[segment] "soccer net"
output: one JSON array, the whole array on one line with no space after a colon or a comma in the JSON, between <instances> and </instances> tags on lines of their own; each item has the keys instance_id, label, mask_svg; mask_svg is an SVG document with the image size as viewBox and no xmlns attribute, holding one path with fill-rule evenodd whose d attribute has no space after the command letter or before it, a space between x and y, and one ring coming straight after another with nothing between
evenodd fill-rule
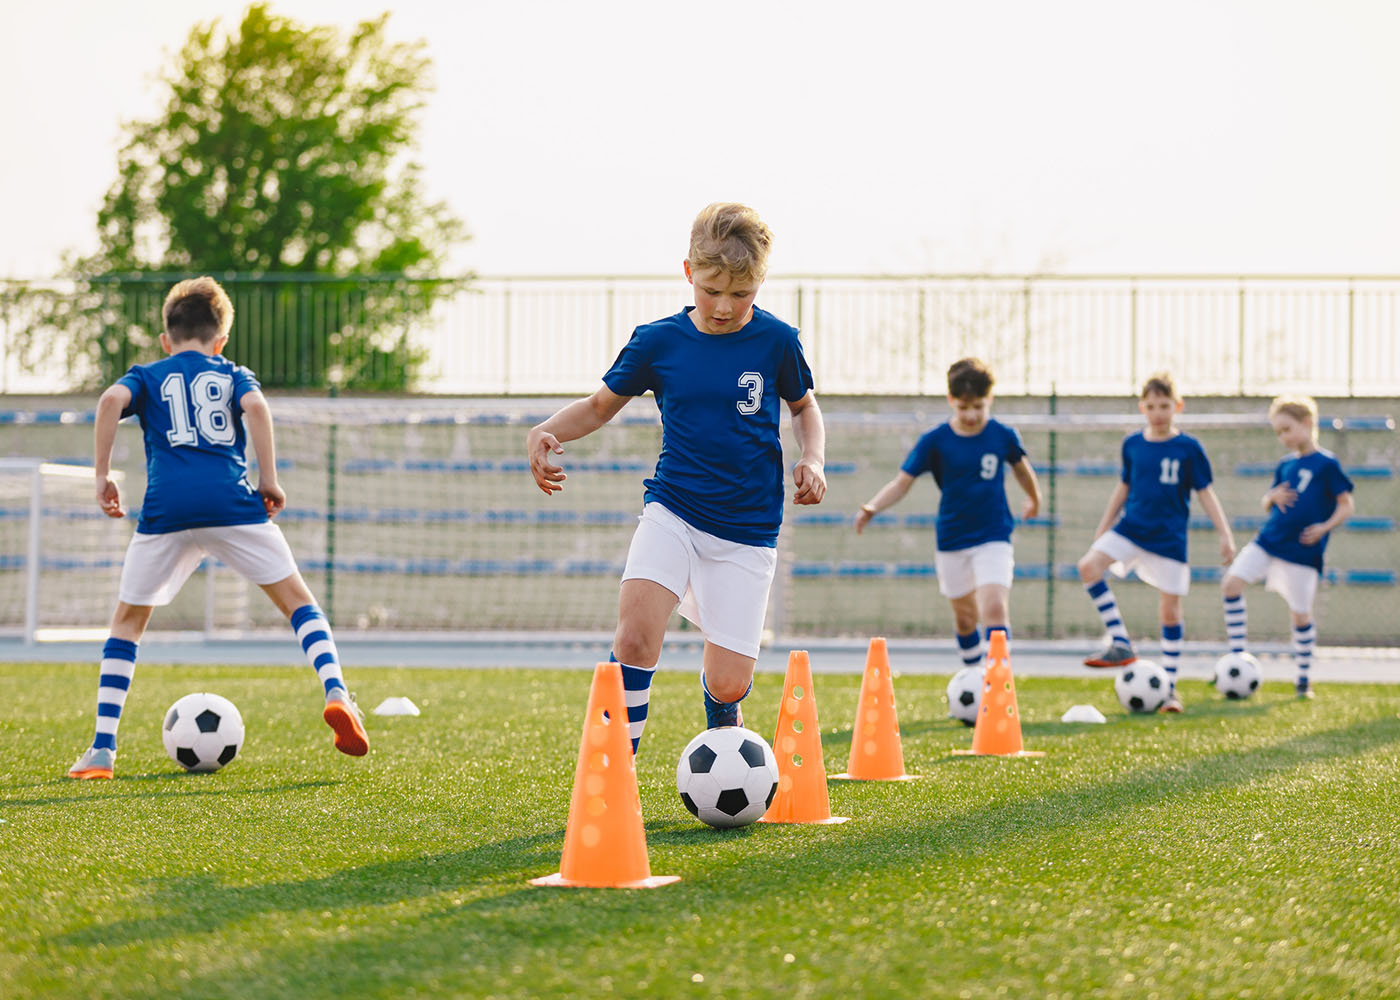
<instances>
[{"instance_id":1,"label":"soccer net","mask_svg":"<svg viewBox=\"0 0 1400 1000\"><path fill-rule=\"evenodd\" d=\"M279 520L305 576L339 630L427 634L437 632L541 635L610 634L615 623L618 579L661 442L660 420L650 399L635 400L601 431L565 446L566 488L550 498L535 488L524 452L526 430L559 407L561 400L335 399L276 398L279 474L290 504ZM949 637L952 621L932 568L938 490L927 477L857 537L851 526L854 511L893 475L920 434L947 417L941 400L825 399L829 492L820 507L787 507L768 622L776 636ZM1121 436L1142 425L1117 400L1099 402L1114 412L1085 412L1095 401L1075 400L1073 414L1047 414L1045 400L999 399L996 416L1021 430L1045 497L1039 514L1017 528L1012 617L1018 636L1097 637L1103 630L1074 573L1117 479ZM1322 444L1337 453L1358 485L1358 518L1332 538L1317 611L1329 643L1400 642L1400 622L1393 613L1400 544L1392 512L1398 509L1396 434L1387 418L1349 417L1324 420ZM1214 467L1216 487L1242 546L1263 521L1259 503L1280 452L1256 400L1221 400L1243 411L1182 416L1182 427L1202 440ZM131 522L106 522L92 501L89 469L73 501L89 515L68 522L94 572L68 572L61 593L40 601L45 622L89 616L101 626L115 598L116 574ZM271 630L285 627L271 603L229 571L214 565L191 580L174 605L157 613L155 629ZM1210 521L1195 503L1190 541L1195 583L1186 602L1188 638L1221 638L1218 544ZM1114 587L1134 634L1155 636L1157 591L1128 580ZM129 472L124 491L129 507L138 507L144 485L140 429L123 424L114 463ZM1261 592L1250 603L1251 636L1271 642L1288 638L1288 621L1282 602ZM91 428L53 421L52 432L81 435L50 444L49 455L90 453ZM1012 511L1021 511L1021 492L1007 476ZM7 568L24 548L7 538ZM79 594L98 611L79 611ZM789 438L787 462L797 457Z\"/></svg>"}]
</instances>

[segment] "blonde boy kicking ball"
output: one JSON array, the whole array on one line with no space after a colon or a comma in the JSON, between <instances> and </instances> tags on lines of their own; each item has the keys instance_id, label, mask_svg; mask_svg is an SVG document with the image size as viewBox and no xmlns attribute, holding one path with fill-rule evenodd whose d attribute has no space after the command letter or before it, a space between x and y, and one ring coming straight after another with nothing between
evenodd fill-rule
<instances>
[{"instance_id":1,"label":"blonde boy kicking ball","mask_svg":"<svg viewBox=\"0 0 1400 1000\"><path fill-rule=\"evenodd\" d=\"M139 523L123 561L119 598L101 660L94 741L67 773L73 779L113 778L119 722L134 673L137 649L155 607L169 604L206 555L214 556L263 589L289 621L325 692L323 718L333 730L336 749L357 757L369 751L360 712L346 689L330 626L299 573L287 542L272 519L286 507L286 496L277 479L271 411L253 372L222 357L233 321L233 306L224 290L213 278L200 277L175 284L164 302L161 344L169 358L132 368L99 398L95 424L96 500L105 514L116 519L126 516L119 490L109 473L118 420L134 413L143 427L148 477ZM258 487L249 484L244 450L250 436L258 462Z\"/></svg>"},{"instance_id":2,"label":"blonde boy kicking ball","mask_svg":"<svg viewBox=\"0 0 1400 1000\"><path fill-rule=\"evenodd\" d=\"M529 432L526 445L534 482L547 495L563 489L568 474L554 460L565 444L601 428L634 397L652 391L663 420L662 448L653 476L644 482L643 509L623 570L612 658L621 663L633 749L637 750L648 714L650 685L659 660L667 621L676 607L705 634L701 684L707 727L743 724L739 703L750 690L776 559L776 543L783 512L784 476L780 430L781 404L788 409L800 455L792 471L794 504L819 504L826 493L824 425L797 330L754 304L766 273L772 233L751 208L730 202L709 205L694 221L683 271L693 289L694 305L635 330L594 394L564 407Z\"/></svg>"}]
</instances>

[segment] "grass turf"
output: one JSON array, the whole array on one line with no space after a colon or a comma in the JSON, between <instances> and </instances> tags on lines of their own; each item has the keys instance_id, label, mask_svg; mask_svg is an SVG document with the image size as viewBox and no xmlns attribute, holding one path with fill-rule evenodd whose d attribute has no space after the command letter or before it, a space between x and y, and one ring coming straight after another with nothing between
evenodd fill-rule
<instances>
[{"instance_id":1,"label":"grass turf","mask_svg":"<svg viewBox=\"0 0 1400 1000\"><path fill-rule=\"evenodd\" d=\"M1129 718L1116 706L1107 677L1023 680L1018 689L1026 745L1044 759L955 759L971 731L944 718L943 678L905 675L896 682L910 783L831 783L832 811L853 818L846 825L709 831L692 820L674 793L674 761L702 719L693 677L661 673L638 769L653 874L681 874L680 884L650 891L534 889L525 880L557 870L589 675L582 671L350 670L362 704L407 694L423 709L421 718L370 718L371 756L355 760L334 753L309 670L140 667L123 721L117 781L76 783L61 776L92 734L93 666L0 665L0 972L7 996L219 997L888 996L1394 996L1400 976L1398 689L1325 684L1310 704L1271 684L1249 703L1226 703L1201 683L1184 682L1187 715ZM215 690L240 705L249 734L240 758L216 775L185 775L163 754L158 727L165 707L190 690ZM820 675L815 683L828 773L844 769L859 677ZM745 711L752 727L771 737L782 678L761 674ZM1070 703L1097 704L1110 724L1072 727L1055 721Z\"/></svg>"}]
</instances>

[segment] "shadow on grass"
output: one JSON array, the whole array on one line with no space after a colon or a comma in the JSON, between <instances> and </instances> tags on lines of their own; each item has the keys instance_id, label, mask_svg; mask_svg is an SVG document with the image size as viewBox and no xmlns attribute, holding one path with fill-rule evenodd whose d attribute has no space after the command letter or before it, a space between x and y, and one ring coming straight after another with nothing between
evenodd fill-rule
<instances>
[{"instance_id":1,"label":"shadow on grass","mask_svg":"<svg viewBox=\"0 0 1400 1000\"><path fill-rule=\"evenodd\" d=\"M213 777L213 773L185 772L162 772L118 778L114 781L92 782L63 778L44 783L37 787L63 787L72 789L72 793L25 799L0 799L0 807L21 807L44 806L74 802L91 802L95 800L142 799L170 797L263 795L334 786L340 783L340 779L322 779L246 788L223 786L200 788L198 784ZM134 781L167 783L171 788L153 788L139 791L124 789L123 784ZM187 787L172 787L177 783Z\"/></svg>"}]
</instances>

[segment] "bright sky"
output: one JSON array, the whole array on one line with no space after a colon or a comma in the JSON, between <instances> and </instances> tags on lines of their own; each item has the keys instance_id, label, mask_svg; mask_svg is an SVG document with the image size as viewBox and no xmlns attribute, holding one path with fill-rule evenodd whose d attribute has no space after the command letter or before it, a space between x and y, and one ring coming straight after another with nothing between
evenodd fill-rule
<instances>
[{"instance_id":1,"label":"bright sky","mask_svg":"<svg viewBox=\"0 0 1400 1000\"><path fill-rule=\"evenodd\" d=\"M693 214L711 200L740 200L754 205L776 232L774 273L1050 269L1105 272L1400 272L1400 4L1385 0L907 0L721 0L681 4L644 0L474 0L456 5L433 0L279 0L271 9L306 23L349 23L389 9L396 38L427 38L437 75L419 150L432 196L446 200L475 234L455 262L483 273L666 273L679 267ZM91 250L95 211L114 178L121 121L153 116L160 104L154 76L198 20L236 24L246 4L222 0L0 0L0 276L52 274L66 249Z\"/></svg>"}]
</instances>

